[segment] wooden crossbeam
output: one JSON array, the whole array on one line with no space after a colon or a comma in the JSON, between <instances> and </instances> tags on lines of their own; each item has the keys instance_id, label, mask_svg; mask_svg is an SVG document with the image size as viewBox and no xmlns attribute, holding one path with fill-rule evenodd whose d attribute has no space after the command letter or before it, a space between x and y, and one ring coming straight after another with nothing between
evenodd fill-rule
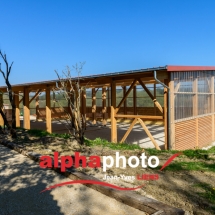
<instances>
[{"instance_id":1,"label":"wooden crossbeam","mask_svg":"<svg viewBox=\"0 0 215 215\"><path fill-rule=\"evenodd\" d=\"M177 83L176 87L174 89L174 93L176 93L177 93L180 87L180 83L181 85L180 81L179 83ZM176 95L177 94L174 94L174 98L175 100Z\"/></svg>"},{"instance_id":2,"label":"wooden crossbeam","mask_svg":"<svg viewBox=\"0 0 215 215\"><path fill-rule=\"evenodd\" d=\"M41 91L40 88L31 99L30 98L29 104L32 102Z\"/></svg>"},{"instance_id":3,"label":"wooden crossbeam","mask_svg":"<svg viewBox=\"0 0 215 215\"><path fill-rule=\"evenodd\" d=\"M39 89L34 96L30 99L29 104L30 104L41 91L41 89ZM23 98L19 100L19 105L23 100Z\"/></svg>"},{"instance_id":4,"label":"wooden crossbeam","mask_svg":"<svg viewBox=\"0 0 215 215\"><path fill-rule=\"evenodd\" d=\"M120 114L116 114L115 117L120 118L139 118L143 119L156 120L163 120L163 116L156 116L142 115L130 115Z\"/></svg>"},{"instance_id":5,"label":"wooden crossbeam","mask_svg":"<svg viewBox=\"0 0 215 215\"><path fill-rule=\"evenodd\" d=\"M162 150L160 148L153 137L145 124L142 120L143 119L138 118L137 119L140 123L143 128L148 136L151 140L157 150Z\"/></svg>"},{"instance_id":6,"label":"wooden crossbeam","mask_svg":"<svg viewBox=\"0 0 215 215\"><path fill-rule=\"evenodd\" d=\"M180 84L182 83L178 82L174 90L174 93L177 93L180 87Z\"/></svg>"},{"instance_id":7,"label":"wooden crossbeam","mask_svg":"<svg viewBox=\"0 0 215 215\"><path fill-rule=\"evenodd\" d=\"M20 101L19 99L19 104L23 101L23 97Z\"/></svg>"},{"instance_id":8,"label":"wooden crossbeam","mask_svg":"<svg viewBox=\"0 0 215 215\"><path fill-rule=\"evenodd\" d=\"M162 114L163 112L163 108L162 107L156 99L155 97L154 99L154 96L152 94L145 85L140 78L138 80L140 84L144 89L149 96L152 100L154 103L158 108L161 112Z\"/></svg>"},{"instance_id":9,"label":"wooden crossbeam","mask_svg":"<svg viewBox=\"0 0 215 215\"><path fill-rule=\"evenodd\" d=\"M133 83L131 85L128 90L125 94L121 101L120 102L115 111L116 114L120 108L127 97L135 85L137 80L138 79L134 79Z\"/></svg>"},{"instance_id":10,"label":"wooden crossbeam","mask_svg":"<svg viewBox=\"0 0 215 215\"><path fill-rule=\"evenodd\" d=\"M137 118L135 118L131 124L129 128L126 132L122 139L121 139L120 143L123 143L130 133L134 125L136 124Z\"/></svg>"}]
</instances>

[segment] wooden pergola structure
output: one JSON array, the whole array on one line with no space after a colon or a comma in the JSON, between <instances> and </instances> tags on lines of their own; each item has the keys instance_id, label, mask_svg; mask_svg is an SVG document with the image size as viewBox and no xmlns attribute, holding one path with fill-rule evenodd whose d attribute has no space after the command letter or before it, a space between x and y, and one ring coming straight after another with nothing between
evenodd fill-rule
<instances>
[{"instance_id":1,"label":"wooden pergola structure","mask_svg":"<svg viewBox=\"0 0 215 215\"><path fill-rule=\"evenodd\" d=\"M121 72L81 77L80 82L81 86L85 86L92 89L92 101L91 114L92 122L96 123L96 93L99 88L102 88L102 113L103 123L106 123L109 114L111 121L111 142L124 142L136 123L139 122L154 145L156 149L161 149L150 132L145 123L146 120L158 120L163 121L165 134L165 149L181 149L201 147L210 142L214 141L214 116L215 112L214 107L214 83L215 67L176 66L165 66L161 67L144 69ZM13 85L13 89L16 105L16 119L17 127L20 127L20 117L19 103L23 101L24 119L23 127L30 130L30 110L29 106L32 101L36 99L37 114L39 110L38 101L38 95L42 92L46 92L46 106L45 110L46 126L46 130L51 133L52 131L52 116L55 110L51 105L51 100L50 95L53 88L56 88L56 84L57 80L38 82ZM143 108L137 107L136 87L137 85L142 87L154 104L156 110L154 114L144 114L149 112L147 108ZM128 118L132 120L129 128L125 133L121 140L117 140L117 119ZM156 99L156 88L153 94L147 87L147 84L154 84L155 89L157 83L163 86L163 107ZM208 94L207 100L210 110L206 114L198 110L201 95ZM126 99L133 89L133 113L127 111L126 103ZM83 91L81 101L81 114L87 114L86 99L86 92ZM205 80L210 85L209 92L200 93L198 83L201 85ZM118 86L122 87L124 94L121 100L117 105L116 98L116 91ZM211 138L207 138L204 145L205 138L200 137L199 132L203 130L199 125L207 127L207 132ZM188 83L189 87L191 86L192 92L184 90L184 83ZM180 100L186 103L189 99L190 106L180 106ZM189 116L183 115L184 111L188 110L192 112ZM191 123L195 132L194 136L190 135L191 130ZM1 92L7 92L7 88L4 86L0 88ZM202 73L209 74L205 79L200 77ZM29 93L34 91L34 95L30 100ZM107 96L110 97L110 104L107 104L106 100ZM23 98L19 100L19 93L23 93ZM183 96L190 98L184 101ZM3 124L3 120L0 118L0 123ZM210 128L208 132L208 123ZM194 145L189 142L195 142ZM191 140L190 136L195 140ZM190 131L188 133L186 129Z\"/></svg>"}]
</instances>

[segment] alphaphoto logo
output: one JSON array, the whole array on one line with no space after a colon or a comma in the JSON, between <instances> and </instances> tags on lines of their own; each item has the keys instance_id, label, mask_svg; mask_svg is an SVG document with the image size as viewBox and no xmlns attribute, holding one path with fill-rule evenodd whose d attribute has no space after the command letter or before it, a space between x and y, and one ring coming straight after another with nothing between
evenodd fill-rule
<instances>
[{"instance_id":1,"label":"alphaphoto logo","mask_svg":"<svg viewBox=\"0 0 215 215\"><path fill-rule=\"evenodd\" d=\"M98 184L104 186L108 186L120 190L134 190L142 187L144 184L140 186L132 188L125 188L121 187L105 182L104 181L112 180L159 180L159 174L147 174L127 176L123 174L117 175L107 175L106 173L108 169L115 168L136 168L140 166L145 169L149 168L153 169L159 167L160 161L158 157L154 155L147 157L145 154L145 152L140 155L142 156L130 156L128 159L124 156L120 155L120 153L116 152L114 157L112 156L102 156L102 162L100 156L94 155L88 157L81 155L78 151L72 156L67 155L59 157L59 153L54 151L54 158L50 157L51 156L45 155L40 157L40 168L60 168L60 172L65 172L67 168L72 168L70 167L79 168L79 167L86 168L86 167L93 168L101 168L104 174L103 181L92 180L76 180L54 185L45 189L46 190L40 191L42 192L61 186L72 184L79 184L77 183L86 184ZM161 171L172 162L175 158L182 153L176 153L169 158L163 165L160 170Z\"/></svg>"}]
</instances>

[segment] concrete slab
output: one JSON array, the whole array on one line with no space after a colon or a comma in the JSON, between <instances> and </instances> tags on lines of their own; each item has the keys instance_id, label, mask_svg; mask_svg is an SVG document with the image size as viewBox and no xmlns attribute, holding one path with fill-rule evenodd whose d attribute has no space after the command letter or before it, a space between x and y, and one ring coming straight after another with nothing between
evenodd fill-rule
<instances>
[{"instance_id":1,"label":"concrete slab","mask_svg":"<svg viewBox=\"0 0 215 215\"><path fill-rule=\"evenodd\" d=\"M149 137L148 137L146 133L143 129L140 124L136 124L131 132L127 138L125 142L129 144L137 144L141 147L144 148L155 148ZM85 132L85 136L90 139L100 138L103 139L110 141L111 131L111 127L109 122L106 126L104 126L99 122L98 121L97 125L92 125L90 121L88 122L87 123L87 128ZM150 125L146 125L151 133L159 146L163 149L164 149L164 142L165 138L164 131L164 127L161 125L154 124ZM56 133L68 133L68 131L66 127L66 122L64 121L58 122L60 121L52 121L52 131ZM130 125L131 124L125 123L118 123L117 126L118 130L117 131L118 141L120 141L128 129ZM45 130L46 128L46 123L45 121L41 121L31 120L31 129L40 129ZM23 123L21 119L21 127Z\"/></svg>"}]
</instances>

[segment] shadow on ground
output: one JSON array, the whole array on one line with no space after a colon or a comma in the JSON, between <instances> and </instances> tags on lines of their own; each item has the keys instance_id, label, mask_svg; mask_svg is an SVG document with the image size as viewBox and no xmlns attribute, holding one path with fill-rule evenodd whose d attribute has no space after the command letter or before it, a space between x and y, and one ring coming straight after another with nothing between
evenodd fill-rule
<instances>
[{"instance_id":1,"label":"shadow on ground","mask_svg":"<svg viewBox=\"0 0 215 215\"><path fill-rule=\"evenodd\" d=\"M41 169L37 163L22 155L1 145L0 146L0 183L1 187L0 192L0 215L53 215L101 215L99 214L108 215L117 215L121 214L128 215L132 214L139 215L146 214L143 212L123 204L98 192L83 185L78 184L73 186L66 186L60 187L41 193L40 192L46 188L55 184L65 182L71 180L61 175L56 173L52 170L46 169Z\"/></svg>"}]
</instances>

